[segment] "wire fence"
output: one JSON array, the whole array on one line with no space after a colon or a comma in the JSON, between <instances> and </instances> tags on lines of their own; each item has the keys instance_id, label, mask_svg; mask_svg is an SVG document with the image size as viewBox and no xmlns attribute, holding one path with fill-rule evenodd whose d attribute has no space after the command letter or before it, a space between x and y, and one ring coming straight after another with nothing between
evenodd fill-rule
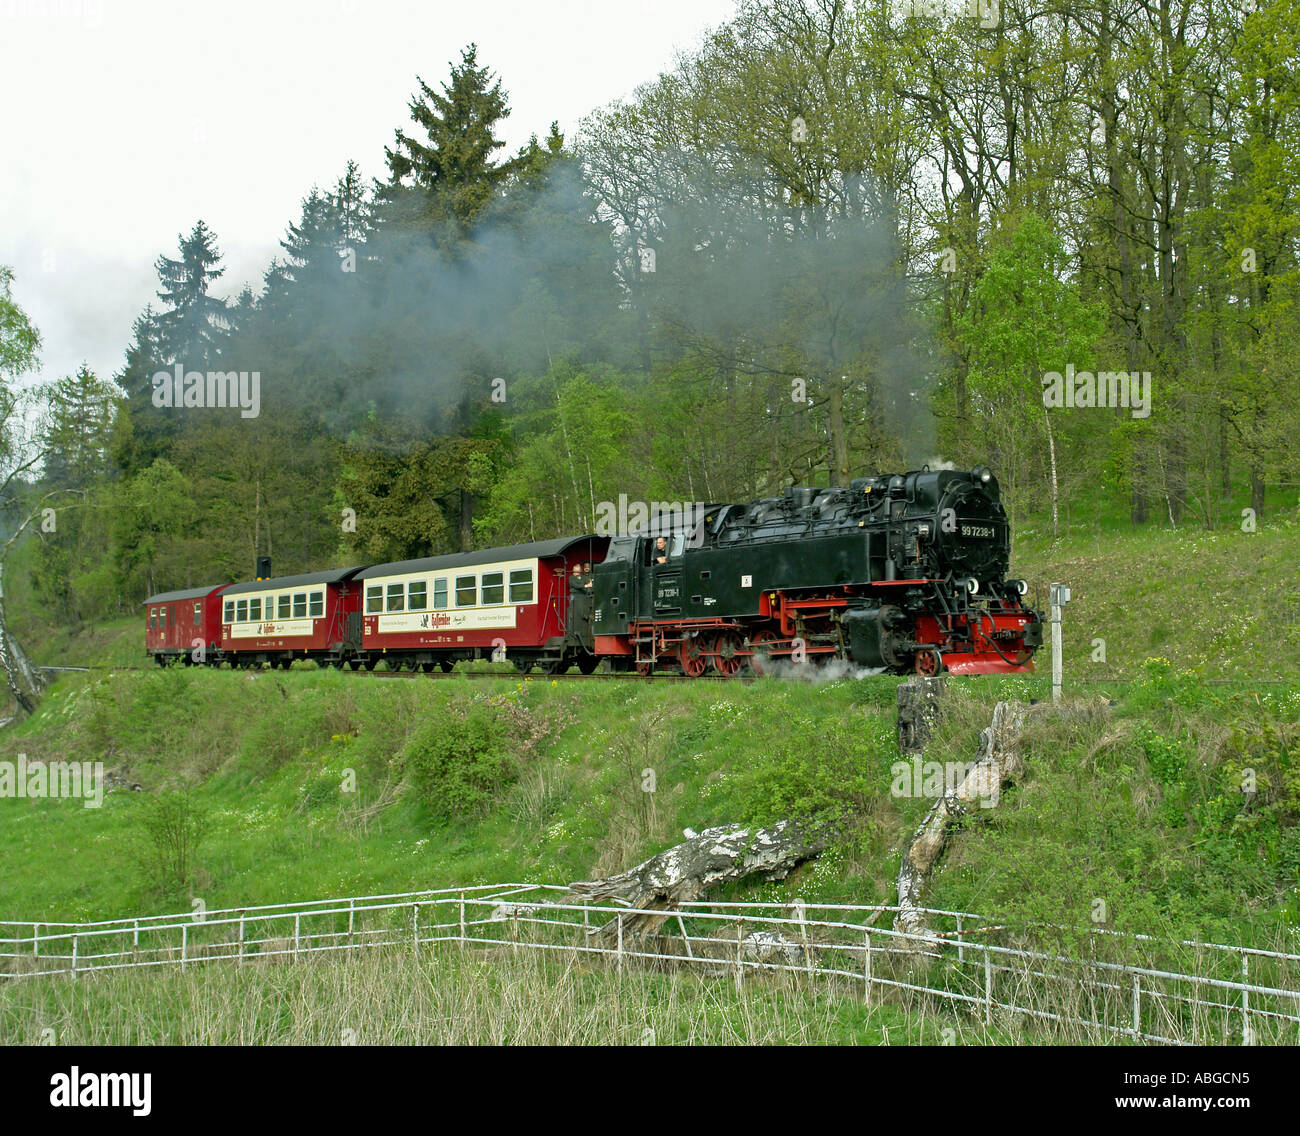
<instances>
[{"instance_id":1,"label":"wire fence","mask_svg":"<svg viewBox=\"0 0 1300 1136\"><path fill-rule=\"evenodd\" d=\"M758 975L786 974L799 984L828 984L869 1004L890 999L911 1008L946 1004L990 1028L1019 1033L1031 1019L1042 1032L1073 1040L1203 1044L1300 1044L1300 955L1248 947L1049 925L1005 926L968 912L924 910L931 931L921 938L891 928L897 906L689 901L668 909L638 909L622 905L566 902L567 888L557 885L499 884L81 923L0 921L0 981L67 975L71 977L150 967L190 968L221 960L248 966L268 966L383 947L427 951L450 944L469 949L549 952L603 959L620 972L630 965L693 969L743 985Z\"/></svg>"}]
</instances>

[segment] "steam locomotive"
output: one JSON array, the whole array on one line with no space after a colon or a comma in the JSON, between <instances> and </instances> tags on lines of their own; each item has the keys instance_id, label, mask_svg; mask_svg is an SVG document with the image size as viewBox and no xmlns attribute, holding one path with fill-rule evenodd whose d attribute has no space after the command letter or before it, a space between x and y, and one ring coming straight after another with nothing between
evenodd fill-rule
<instances>
[{"instance_id":1,"label":"steam locomotive","mask_svg":"<svg viewBox=\"0 0 1300 1136\"><path fill-rule=\"evenodd\" d=\"M793 488L753 503L718 503L659 513L636 532L581 537L161 594L148 599L147 649L160 662L286 666L299 657L325 665L450 670L459 659L509 659L524 673L538 666L550 674L575 666L589 674L603 661L615 671L739 674L842 660L863 668L905 674L1028 672L1042 639L1042 618L1025 603L1026 582L1009 578L1009 525L993 473L980 466L971 471L931 470L854 479L847 488ZM590 577L573 573L590 563Z\"/></svg>"}]
</instances>

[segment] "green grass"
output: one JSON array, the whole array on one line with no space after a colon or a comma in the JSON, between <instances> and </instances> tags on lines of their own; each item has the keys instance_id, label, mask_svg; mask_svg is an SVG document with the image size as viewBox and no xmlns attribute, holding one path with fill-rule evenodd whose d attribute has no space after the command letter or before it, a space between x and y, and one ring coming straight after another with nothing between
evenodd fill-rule
<instances>
[{"instance_id":1,"label":"green grass","mask_svg":"<svg viewBox=\"0 0 1300 1136\"><path fill-rule=\"evenodd\" d=\"M0 1044L120 1045L415 1044L713 1045L724 1044L966 1044L1009 1035L924 1011L863 1004L861 989L818 983L807 986L789 977L750 977L738 991L733 980L680 971L660 973L631 969L618 976L610 967L549 955L464 952L454 948L423 949L418 957L403 949L372 951L347 960L310 959L299 964L243 967L216 964L184 971L129 971L65 981L29 981L0 985Z\"/></svg>"},{"instance_id":2,"label":"green grass","mask_svg":"<svg viewBox=\"0 0 1300 1136\"><path fill-rule=\"evenodd\" d=\"M931 801L891 796L896 678L811 684L766 679L753 684L555 683L545 678L460 681L382 680L299 665L288 673L149 669L62 676L35 715L0 734L0 758L99 761L145 791L113 790L97 810L73 801L0 799L0 918L78 920L187 909L199 898L210 908L514 880L564 882L615 873L680 840L683 828L800 816L841 821L828 851L781 882L739 886L721 894L773 900L892 902L901 848ZM1293 590L1297 525L1288 519L1249 534L1106 529L1051 545L1031 524L1020 528L1016 569L1036 584L1059 578L1075 589L1066 617L1066 707L1033 719L1023 742L1028 772L992 815L973 818L953 839L927 894L933 906L979 911L999 920L1102 926L1296 949L1300 907L1300 654ZM155 990L159 1006L244 997L247 982L318 984L302 997L334 997L347 976L315 968L301 976L212 977L209 995L189 976L79 984L84 993L29 994L19 1031L48 1020L80 1020L71 999L102 998L106 1039L132 1036L108 1007ZM967 762L998 698L1047 699L1044 670L1031 677L952 679L946 717L926 757ZM147 831L158 801L179 789L205 827L187 880L154 871ZM41 662L141 661L138 620L74 636L52 633L32 649ZM775 1037L878 1040L877 1025L818 1020L767 1024ZM305 1025L222 1017L207 1035L303 1039ZM1106 663L1093 662L1094 638L1106 639ZM600 1037L623 1037L613 1019ZM167 1036L188 1036L178 1017Z\"/></svg>"}]
</instances>

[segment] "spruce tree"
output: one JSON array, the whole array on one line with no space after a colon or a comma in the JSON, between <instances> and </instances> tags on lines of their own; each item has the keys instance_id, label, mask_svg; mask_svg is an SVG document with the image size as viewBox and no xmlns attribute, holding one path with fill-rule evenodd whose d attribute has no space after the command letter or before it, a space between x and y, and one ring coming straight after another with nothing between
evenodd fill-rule
<instances>
[{"instance_id":1,"label":"spruce tree","mask_svg":"<svg viewBox=\"0 0 1300 1136\"><path fill-rule=\"evenodd\" d=\"M510 113L500 82L486 67L478 67L476 45L472 44L463 52L461 65L453 67L449 81L438 92L417 77L418 91L409 104L413 122L424 132L424 140L397 129L394 147L385 149L390 177L389 184L378 188L382 199L381 221L405 230L424 230L438 247L450 251L468 236L475 221L493 199L499 185L513 173L519 158L497 163L493 155L505 145L495 134L496 128Z\"/></svg>"},{"instance_id":2,"label":"spruce tree","mask_svg":"<svg viewBox=\"0 0 1300 1136\"><path fill-rule=\"evenodd\" d=\"M157 295L170 309L159 315L159 325L171 363L182 363L187 369L202 370L215 361L219 353L219 341L226 326L226 302L209 294L210 285L224 274L224 268L219 267L221 256L215 244L215 236L200 219L188 237L180 237L178 260L160 256L155 264L162 287Z\"/></svg>"}]
</instances>

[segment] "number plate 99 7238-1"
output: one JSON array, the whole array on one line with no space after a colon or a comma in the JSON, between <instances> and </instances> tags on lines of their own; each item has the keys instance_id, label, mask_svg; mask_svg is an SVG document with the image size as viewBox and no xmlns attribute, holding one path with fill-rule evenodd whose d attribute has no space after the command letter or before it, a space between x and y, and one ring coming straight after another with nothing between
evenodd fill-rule
<instances>
[{"instance_id":1,"label":"number plate 99 7238-1","mask_svg":"<svg viewBox=\"0 0 1300 1136\"><path fill-rule=\"evenodd\" d=\"M960 535L964 537L981 538L994 538L996 534L995 526L960 524Z\"/></svg>"}]
</instances>

